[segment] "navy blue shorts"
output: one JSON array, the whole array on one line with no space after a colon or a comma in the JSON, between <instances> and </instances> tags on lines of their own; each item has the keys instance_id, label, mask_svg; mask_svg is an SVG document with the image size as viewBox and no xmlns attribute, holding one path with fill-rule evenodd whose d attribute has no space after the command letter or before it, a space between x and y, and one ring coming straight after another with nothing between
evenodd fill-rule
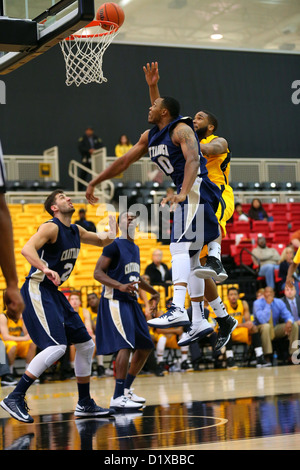
<instances>
[{"instance_id":1,"label":"navy blue shorts","mask_svg":"<svg viewBox=\"0 0 300 470\"><path fill-rule=\"evenodd\" d=\"M49 346L61 344L66 345L86 342L91 339L78 313L74 311L64 294L55 288L46 287L35 281L27 280L21 288L21 292L25 303L25 309L22 314L25 325L33 342L42 350Z\"/></svg>"},{"instance_id":2,"label":"navy blue shorts","mask_svg":"<svg viewBox=\"0 0 300 470\"><path fill-rule=\"evenodd\" d=\"M96 330L96 343L98 355L107 355L115 353L122 349L153 349L154 345L149 333L149 329L144 315L139 305L136 301L132 302L121 301L113 299L108 299L101 295L98 311Z\"/></svg>"},{"instance_id":3,"label":"navy blue shorts","mask_svg":"<svg viewBox=\"0 0 300 470\"><path fill-rule=\"evenodd\" d=\"M191 249L196 250L201 249L203 245L215 240L219 235L219 224L215 214L221 196L221 192L219 188L207 178L201 178L197 177L193 186L185 201L178 205L174 213L174 217L171 236L171 243L188 242L192 243Z\"/></svg>"}]
</instances>

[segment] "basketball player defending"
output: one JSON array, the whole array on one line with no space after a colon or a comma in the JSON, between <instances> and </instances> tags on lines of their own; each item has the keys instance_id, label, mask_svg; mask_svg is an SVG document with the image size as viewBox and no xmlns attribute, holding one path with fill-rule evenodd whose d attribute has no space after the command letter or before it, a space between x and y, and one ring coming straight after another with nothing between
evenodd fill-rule
<instances>
[{"instance_id":1,"label":"basketball player defending","mask_svg":"<svg viewBox=\"0 0 300 470\"><path fill-rule=\"evenodd\" d=\"M219 223L222 236L226 236L226 222L231 218L234 211L234 198L233 191L228 182L230 167L230 153L227 142L224 138L214 135L218 125L216 117L207 111L198 111L194 117L193 124L200 142L200 148L207 161L206 165L209 179L217 185L221 192L220 202L217 209L216 216ZM228 314L222 300L218 294L217 287L213 279L206 278L205 281L204 293L205 296L216 315L219 326L218 338L215 346L215 350L220 350L229 341L231 333L237 325L237 321ZM159 78L158 63L153 62L143 67L145 78L149 88L149 92L151 104L160 96L158 85ZM179 346L185 346L189 344L197 338L197 334L192 326L188 331L184 333L178 343ZM197 316L197 303L204 301L204 297L194 297L193 284L189 288L193 310ZM209 248L206 244L202 249L200 255L201 265L211 262L208 255ZM198 273L195 271L190 273L190 279Z\"/></svg>"},{"instance_id":2,"label":"basketball player defending","mask_svg":"<svg viewBox=\"0 0 300 470\"><path fill-rule=\"evenodd\" d=\"M110 407L116 411L130 411L137 410L143 407L145 399L134 394L131 385L145 363L154 346L150 336L146 318L137 301L137 292L143 290L151 294L151 299L149 300L150 308L156 309L160 296L156 290L140 277L140 257L139 248L134 242L136 223L136 216L128 211L120 214L118 222L121 232L121 236L115 239L113 243L104 248L103 252L97 263L94 274L95 279L104 286L99 304L96 328L96 335L97 355L108 355L117 353L116 362L116 380L114 394L110 402ZM129 371L129 361L132 352Z\"/></svg>"},{"instance_id":3,"label":"basketball player defending","mask_svg":"<svg viewBox=\"0 0 300 470\"><path fill-rule=\"evenodd\" d=\"M179 113L179 104L175 99L167 97L156 99L150 108L148 118L148 122L155 125L152 129L144 132L137 143L123 156L118 159L89 183L86 193L87 200L93 204L98 200L94 195L94 187L105 180L113 178L124 171L131 165L149 152L151 160L156 163L165 174L171 177L177 188L177 193L164 199L163 203L170 202L175 210L171 237L170 250L172 258L172 277L174 288L173 303L166 313L159 317L148 321L149 325L159 328L168 328L172 326L179 326L190 325L189 317L185 309L185 301L188 283L191 271L196 272L202 277L214 277L218 280L225 280L227 276L220 259L220 237L219 226L215 214L220 198L220 189L207 177L206 161L201 153L198 139L193 129L193 123L191 118L183 118ZM210 325L205 318L201 305L197 301L198 315L193 325L195 335L200 339L213 331ZM204 244L209 244L214 262L215 269L200 266L199 255ZM195 274L190 282L196 298L204 294L199 286L198 278Z\"/></svg>"},{"instance_id":4,"label":"basketball player defending","mask_svg":"<svg viewBox=\"0 0 300 470\"><path fill-rule=\"evenodd\" d=\"M23 319L32 341L37 345L41 352L37 354L31 362L15 388L0 404L10 415L20 421L32 424L33 418L29 415L25 395L28 389L41 374L64 355L68 344L74 344L76 349L75 368L79 397L75 412L75 417L88 417L107 416L112 412L96 405L89 392L92 358L95 346L82 321L79 316L73 309L64 294L57 289L70 276L79 253L81 242L102 247L111 243L115 237L116 231L116 223L114 219L110 218L110 231L106 233L99 233L89 232L81 227L71 223L71 217L75 211L70 198L66 196L62 190L56 190L49 195L44 204L47 211L53 218L40 226L38 230L25 245L22 250L22 254L32 266L21 291L25 304Z\"/></svg>"}]
</instances>

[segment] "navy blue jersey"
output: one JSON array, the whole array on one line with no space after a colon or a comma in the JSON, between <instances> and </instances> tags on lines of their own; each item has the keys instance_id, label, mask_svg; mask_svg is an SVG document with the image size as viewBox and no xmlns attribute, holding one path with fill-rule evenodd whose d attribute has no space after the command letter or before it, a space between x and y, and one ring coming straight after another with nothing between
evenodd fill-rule
<instances>
[{"instance_id":1,"label":"navy blue jersey","mask_svg":"<svg viewBox=\"0 0 300 470\"><path fill-rule=\"evenodd\" d=\"M123 284L130 283L134 281L139 281L140 275L140 254L139 247L134 242L120 237L115 239L112 243L103 249L102 255L111 259L111 263L106 274L113 279L118 281ZM105 298L126 301L135 301L137 297L120 291L120 290L105 286L103 288L102 294Z\"/></svg>"},{"instance_id":2,"label":"navy blue jersey","mask_svg":"<svg viewBox=\"0 0 300 470\"><path fill-rule=\"evenodd\" d=\"M171 139L170 134L171 130L180 122L184 122L191 127L194 132L192 118L179 116L179 117L160 130L157 125L150 130L148 138L148 152L152 161L155 162L166 175L171 177L177 188L179 193L184 177L185 160L180 146L174 145ZM204 177L208 174L206 167L207 160L201 153L199 141L195 132L195 134L198 144L199 161L200 165L199 172L199 176Z\"/></svg>"},{"instance_id":3,"label":"navy blue jersey","mask_svg":"<svg viewBox=\"0 0 300 470\"><path fill-rule=\"evenodd\" d=\"M39 257L45 262L48 268L58 273L61 279L61 284L67 280L73 269L80 250L80 240L79 229L75 224L71 224L70 227L63 224L59 219L54 217L54 218L45 223L51 222L57 224L59 229L57 239L55 243L47 243L38 250ZM53 282L46 277L42 271L32 266L29 274L26 279L32 279L44 285L54 286Z\"/></svg>"}]
</instances>

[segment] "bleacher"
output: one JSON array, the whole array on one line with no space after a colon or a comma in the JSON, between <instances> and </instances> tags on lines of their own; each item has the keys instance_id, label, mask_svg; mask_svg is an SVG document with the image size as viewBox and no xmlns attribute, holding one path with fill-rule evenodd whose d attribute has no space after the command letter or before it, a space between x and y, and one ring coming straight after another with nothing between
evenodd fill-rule
<instances>
[{"instance_id":1,"label":"bleacher","mask_svg":"<svg viewBox=\"0 0 300 470\"><path fill-rule=\"evenodd\" d=\"M250 252L256 244L258 235L263 234L266 238L268 245L277 249L280 254L289 242L291 233L300 229L300 203L271 203L263 205L272 220L271 222L262 221L236 222L227 224L227 234L222 243L222 251L223 259L229 258L233 262L235 267L248 266L255 269ZM42 203L14 204L8 203L13 225L16 263L20 286L21 286L30 268L29 264L21 254L21 249L36 230L39 225L50 218ZM69 290L81 290L84 302L89 289L100 291L101 287L93 276L95 265L103 250L89 245L82 245L76 265L69 279L63 284L63 288ZM158 241L155 233L149 233L137 232L136 243L140 246L141 262L141 273L144 273L146 266L152 262L151 256L154 249L159 247L163 252L163 260L170 268L171 260L169 245L164 245ZM105 204L96 207L85 203L74 203L75 211L73 221L77 218L79 208L83 207L87 212L87 219L93 221L99 230L108 230L108 214ZM243 279L239 272L232 275L230 270L228 282L231 284L242 283ZM164 309L166 294L164 288L159 288L161 293L161 302L160 307ZM1 273L0 280L0 289L5 289L5 281ZM242 204L243 210L247 214L251 204ZM224 286L219 286L220 294L224 297L226 291ZM166 296L172 296L172 286Z\"/></svg>"},{"instance_id":2,"label":"bleacher","mask_svg":"<svg viewBox=\"0 0 300 470\"><path fill-rule=\"evenodd\" d=\"M265 234L268 245L274 246L280 253L289 241L291 233L300 228L300 162L296 159L287 159L279 165L277 161L270 159L234 158L231 162L231 184L234 189L235 201L242 203L243 211L247 214L253 198L259 198L272 221L238 222L234 224L227 224L227 234L222 243L222 252L225 268L229 275L227 283L234 284L239 283L243 292L250 298L254 296L257 285L253 269L253 260L249 253L255 245L259 233ZM7 189L6 198L13 221L16 263L21 286L29 269L29 264L21 254L21 248L41 223L49 218L43 207L43 202L51 190L60 187L58 165L59 158L57 146L44 151L41 156L4 156L7 174ZM110 192L101 194L101 202L109 202L118 208L119 196L127 196L128 209L131 204L143 204L147 209L151 223L142 224L135 242L140 246L141 260L141 274L151 261L152 250L158 246L163 252L163 261L171 267L171 258L168 244L163 244L158 241L158 230L160 222L159 206L161 199L165 196L167 187L174 186L170 178L160 173L150 159L145 157L131 166L122 177L113 179L110 183L114 189L112 199L108 199ZM83 291L83 301L89 288L98 292L101 286L92 278L96 262L101 253L98 248L82 245L78 260L71 276L64 284L64 288L70 290L74 289ZM99 230L107 228L108 217L105 213L105 205L99 208L87 204L84 192L78 191L78 168L70 160L69 175L74 181L74 191L65 190L72 199L76 210L73 221L77 218L79 208L84 207L87 211L87 219L94 221ZM106 155L106 149L101 149L93 154L92 161L93 173L97 174L113 161L115 157ZM40 174L41 166L46 163L50 168L51 177L45 178ZM160 306L164 308L165 291L161 289L162 301ZM0 280L0 289L4 289L5 284L2 274ZM225 286L218 286L223 296L226 291ZM169 289L168 296L172 296L172 288Z\"/></svg>"}]
</instances>

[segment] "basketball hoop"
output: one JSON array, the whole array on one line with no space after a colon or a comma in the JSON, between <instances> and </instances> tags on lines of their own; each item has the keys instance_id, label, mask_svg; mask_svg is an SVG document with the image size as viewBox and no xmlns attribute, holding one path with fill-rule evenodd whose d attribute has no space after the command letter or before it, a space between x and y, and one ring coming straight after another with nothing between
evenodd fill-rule
<instances>
[{"instance_id":1,"label":"basketball hoop","mask_svg":"<svg viewBox=\"0 0 300 470\"><path fill-rule=\"evenodd\" d=\"M102 65L104 52L109 46L117 34L119 29L118 25L111 22L94 20L84 28L60 42L61 47L66 66L66 85L69 86L73 84L77 86L94 82L98 83L107 82L107 79L103 76ZM102 29L102 24L105 29Z\"/></svg>"}]
</instances>

